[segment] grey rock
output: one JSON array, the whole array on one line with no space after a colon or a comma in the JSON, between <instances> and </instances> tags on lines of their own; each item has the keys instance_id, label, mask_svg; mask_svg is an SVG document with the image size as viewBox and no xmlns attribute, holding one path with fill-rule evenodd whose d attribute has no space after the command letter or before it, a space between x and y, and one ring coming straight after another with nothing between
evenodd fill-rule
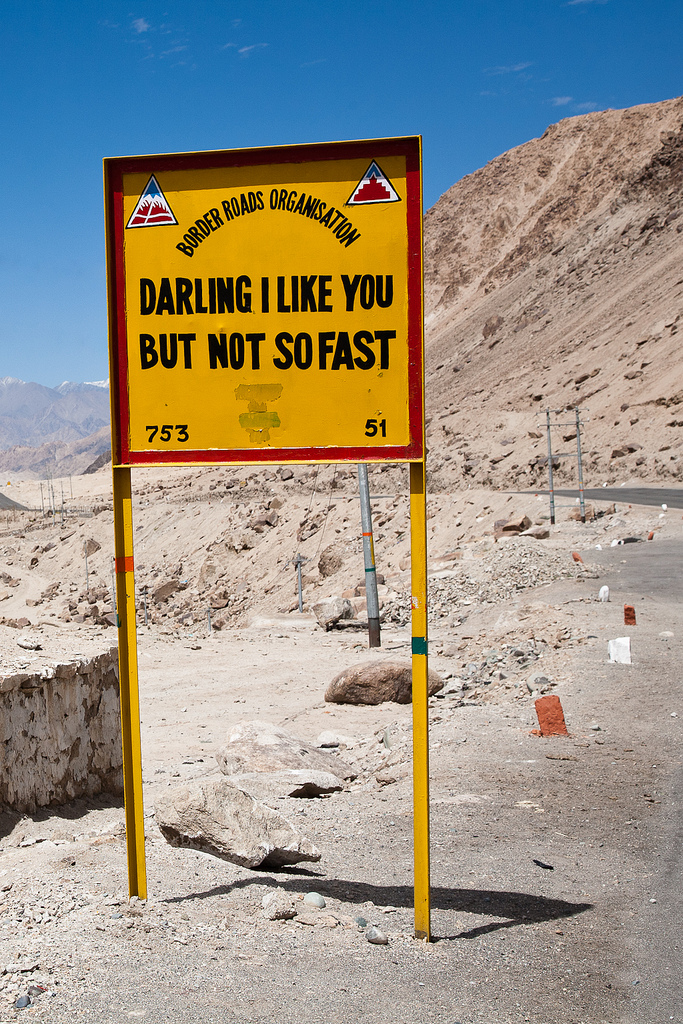
<instances>
[{"instance_id":1,"label":"grey rock","mask_svg":"<svg viewBox=\"0 0 683 1024\"><path fill-rule=\"evenodd\" d=\"M526 536L541 540L544 539L548 539L550 535L550 531L548 527L540 525L536 525L524 531L519 535Z\"/></svg>"},{"instance_id":2,"label":"grey rock","mask_svg":"<svg viewBox=\"0 0 683 1024\"><path fill-rule=\"evenodd\" d=\"M21 1009L25 1008L31 1005L31 998L27 995L23 995L18 997L14 1004L15 1008Z\"/></svg>"},{"instance_id":3,"label":"grey rock","mask_svg":"<svg viewBox=\"0 0 683 1024\"><path fill-rule=\"evenodd\" d=\"M17 641L17 645L24 650L37 651L42 649L40 640L22 635Z\"/></svg>"},{"instance_id":4,"label":"grey rock","mask_svg":"<svg viewBox=\"0 0 683 1024\"><path fill-rule=\"evenodd\" d=\"M349 599L338 597L331 597L318 602L311 607L320 625L327 631L340 621L354 618L354 608Z\"/></svg>"},{"instance_id":5,"label":"grey rock","mask_svg":"<svg viewBox=\"0 0 683 1024\"><path fill-rule=\"evenodd\" d=\"M248 868L263 866L272 868L304 861L319 861L321 855L316 846L279 812L255 800L247 793L233 785L231 779L221 776L214 778L205 778L177 788L159 798L155 806L155 814L160 830L171 846L196 849Z\"/></svg>"},{"instance_id":6,"label":"grey rock","mask_svg":"<svg viewBox=\"0 0 683 1024\"><path fill-rule=\"evenodd\" d=\"M321 554L318 563L318 571L322 577L327 577L333 575L341 569L343 562L341 554L335 545L329 545Z\"/></svg>"},{"instance_id":7,"label":"grey rock","mask_svg":"<svg viewBox=\"0 0 683 1024\"><path fill-rule=\"evenodd\" d=\"M387 661L371 661L355 666L343 671L332 680L325 693L325 701L344 704L367 705L375 705L388 701L404 704L412 703L412 669L410 664ZM437 673L430 669L428 680L428 692L431 697L443 688L443 681Z\"/></svg>"},{"instance_id":8,"label":"grey rock","mask_svg":"<svg viewBox=\"0 0 683 1024\"><path fill-rule=\"evenodd\" d=\"M283 890L277 889L266 894L263 898L262 905L264 917L269 920L289 920L296 916L296 911L293 898Z\"/></svg>"},{"instance_id":9,"label":"grey rock","mask_svg":"<svg viewBox=\"0 0 683 1024\"><path fill-rule=\"evenodd\" d=\"M311 912L309 913L303 912L305 913L298 913L296 917L296 921L301 924L308 926L314 926L320 921L320 915Z\"/></svg>"},{"instance_id":10,"label":"grey rock","mask_svg":"<svg viewBox=\"0 0 683 1024\"><path fill-rule=\"evenodd\" d=\"M316 740L316 746L323 748L337 748L340 746L350 748L354 747L356 742L354 738L349 736L334 732L330 730L325 730L319 734Z\"/></svg>"},{"instance_id":11,"label":"grey rock","mask_svg":"<svg viewBox=\"0 0 683 1024\"><path fill-rule=\"evenodd\" d=\"M357 773L339 758L308 743L267 722L254 720L238 724L229 731L225 743L215 755L222 773L230 776L248 773L269 773L296 770L312 770L330 773L338 778L349 779L355 778Z\"/></svg>"},{"instance_id":12,"label":"grey rock","mask_svg":"<svg viewBox=\"0 0 683 1024\"><path fill-rule=\"evenodd\" d=\"M322 909L326 907L326 901L320 894L313 891L305 894L303 902L307 905Z\"/></svg>"},{"instance_id":13,"label":"grey rock","mask_svg":"<svg viewBox=\"0 0 683 1024\"><path fill-rule=\"evenodd\" d=\"M232 782L257 800L269 803L284 797L301 798L314 798L343 790L343 782L338 776L328 772L311 769L295 769L276 772L258 772L237 774L230 776Z\"/></svg>"},{"instance_id":14,"label":"grey rock","mask_svg":"<svg viewBox=\"0 0 683 1024\"><path fill-rule=\"evenodd\" d=\"M180 583L179 579L172 579L155 588L152 595L153 599L156 604L162 604L168 601L171 596L178 590Z\"/></svg>"},{"instance_id":15,"label":"grey rock","mask_svg":"<svg viewBox=\"0 0 683 1024\"><path fill-rule=\"evenodd\" d=\"M388 944L388 938L382 930L374 926L367 929L365 934L368 942L373 944L386 945Z\"/></svg>"},{"instance_id":16,"label":"grey rock","mask_svg":"<svg viewBox=\"0 0 683 1024\"><path fill-rule=\"evenodd\" d=\"M364 929L367 927L368 923L364 917L359 915L354 918L355 923L361 928Z\"/></svg>"},{"instance_id":17,"label":"grey rock","mask_svg":"<svg viewBox=\"0 0 683 1024\"><path fill-rule=\"evenodd\" d=\"M4 966L4 974L25 973L31 973L39 968L39 961L32 959L29 960L22 961L15 963L9 963Z\"/></svg>"}]
</instances>

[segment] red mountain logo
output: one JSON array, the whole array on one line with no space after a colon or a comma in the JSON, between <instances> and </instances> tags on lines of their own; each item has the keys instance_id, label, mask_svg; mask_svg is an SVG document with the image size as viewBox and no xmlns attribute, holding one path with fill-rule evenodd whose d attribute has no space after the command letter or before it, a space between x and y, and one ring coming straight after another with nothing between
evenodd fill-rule
<instances>
[{"instance_id":1,"label":"red mountain logo","mask_svg":"<svg viewBox=\"0 0 683 1024\"><path fill-rule=\"evenodd\" d=\"M400 201L400 197L387 177L381 170L376 162L372 162L347 201L347 205L366 205L380 203L390 203Z\"/></svg>"},{"instance_id":2,"label":"red mountain logo","mask_svg":"<svg viewBox=\"0 0 683 1024\"><path fill-rule=\"evenodd\" d=\"M163 225L174 225L178 223L167 200L160 187L154 175L152 175L138 201L126 226L130 228Z\"/></svg>"}]
</instances>

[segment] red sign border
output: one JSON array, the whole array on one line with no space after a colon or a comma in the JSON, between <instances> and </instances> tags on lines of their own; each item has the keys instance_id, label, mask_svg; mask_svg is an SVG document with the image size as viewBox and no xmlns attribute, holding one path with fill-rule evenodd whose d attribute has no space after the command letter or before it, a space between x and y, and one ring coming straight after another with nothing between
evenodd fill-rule
<instances>
[{"instance_id":1,"label":"red sign border","mask_svg":"<svg viewBox=\"0 0 683 1024\"><path fill-rule=\"evenodd\" d=\"M394 138L258 148L112 158L104 159L105 223L107 263L112 454L114 466L211 465L229 464L238 465L295 463L388 462L421 461L424 457L423 269L421 135ZM233 167L357 158L378 159L394 155L405 156L408 248L408 342L409 352L408 391L410 440L407 445L361 446L329 446L298 448L217 449L171 451L131 452L129 448L129 418L125 297L123 175L127 173L158 173L172 170L201 169L219 166Z\"/></svg>"}]
</instances>

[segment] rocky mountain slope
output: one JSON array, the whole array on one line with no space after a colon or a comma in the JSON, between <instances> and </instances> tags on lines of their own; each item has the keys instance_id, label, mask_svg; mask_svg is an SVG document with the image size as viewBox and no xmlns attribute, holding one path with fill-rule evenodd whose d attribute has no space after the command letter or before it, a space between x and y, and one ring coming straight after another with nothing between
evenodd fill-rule
<instances>
[{"instance_id":1,"label":"rocky mountain slope","mask_svg":"<svg viewBox=\"0 0 683 1024\"><path fill-rule=\"evenodd\" d=\"M454 185L425 216L425 272L428 412L433 486L479 484L527 487L547 479L545 411L581 408L584 420L584 475L589 483L679 477L683 395L677 333L683 320L683 222L680 218L683 177L683 98L660 103L569 118L549 127L542 136L504 154ZM576 449L570 425L553 432L554 451ZM575 460L563 459L558 472L561 480L575 479ZM553 418L567 424L573 417L565 414Z\"/></svg>"},{"instance_id":2,"label":"rocky mountain slope","mask_svg":"<svg viewBox=\"0 0 683 1024\"><path fill-rule=\"evenodd\" d=\"M473 485L514 488L541 487L547 479L546 408L566 411L554 417L553 452L576 451L573 407L581 407L585 481L589 484L680 478L683 407L677 334L683 321L683 205L683 97L660 103L569 118L550 126L542 136L506 153L455 184L425 216L426 387L431 490L448 490ZM107 457L108 392L100 386L64 384L55 390L6 378L0 382L0 450L0 472L38 477L82 472ZM576 458L560 457L556 465L558 484L576 480Z\"/></svg>"}]
</instances>

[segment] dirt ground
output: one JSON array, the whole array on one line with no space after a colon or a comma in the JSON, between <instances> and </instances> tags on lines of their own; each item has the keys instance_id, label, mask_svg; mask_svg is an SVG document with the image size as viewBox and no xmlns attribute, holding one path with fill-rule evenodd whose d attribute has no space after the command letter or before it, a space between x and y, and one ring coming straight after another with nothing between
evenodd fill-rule
<instances>
[{"instance_id":1,"label":"dirt ground","mask_svg":"<svg viewBox=\"0 0 683 1024\"><path fill-rule=\"evenodd\" d=\"M384 624L381 650L369 652L363 632L323 632L310 614L255 613L245 624L209 635L200 621L181 634L160 624L139 628L139 651L149 900L127 900L123 808L109 796L24 817L5 813L0 827L0 1022L26 1015L45 1021L249 1022L414 1021L559 1024L683 1020L679 974L681 718L681 520L654 507L633 510L616 525L565 523L532 550L549 543L570 562L572 549L584 553L581 571L499 600L466 602L466 614L438 616L430 631L431 665L447 680L444 693L430 699L432 890L432 944L413 939L410 706L355 707L324 704L324 686L343 667L373 658L409 658L409 625ZM312 742L326 729L344 738L338 752L359 774L342 792L323 799L280 799L277 806L320 848L321 862L287 871L249 871L194 851L170 848L154 823L154 798L181 781L217 772L214 754L231 724L255 718L269 720ZM293 894L321 893L328 906L305 916L313 923L266 921L261 910L262 897L275 886ZM570 737L543 739L531 734L540 687L561 697ZM31 627L64 643L111 642L114 630L73 623ZM633 665L609 664L606 641L623 634L632 636ZM354 919L361 916L387 933L388 946L371 945ZM612 547L609 540L654 528L655 540ZM637 626L624 628L623 603L636 606ZM500 555L489 542L480 542L479 562ZM4 659L17 631L3 628ZM603 583L611 586L611 603L596 601ZM13 1006L34 985L29 1008Z\"/></svg>"}]
</instances>

